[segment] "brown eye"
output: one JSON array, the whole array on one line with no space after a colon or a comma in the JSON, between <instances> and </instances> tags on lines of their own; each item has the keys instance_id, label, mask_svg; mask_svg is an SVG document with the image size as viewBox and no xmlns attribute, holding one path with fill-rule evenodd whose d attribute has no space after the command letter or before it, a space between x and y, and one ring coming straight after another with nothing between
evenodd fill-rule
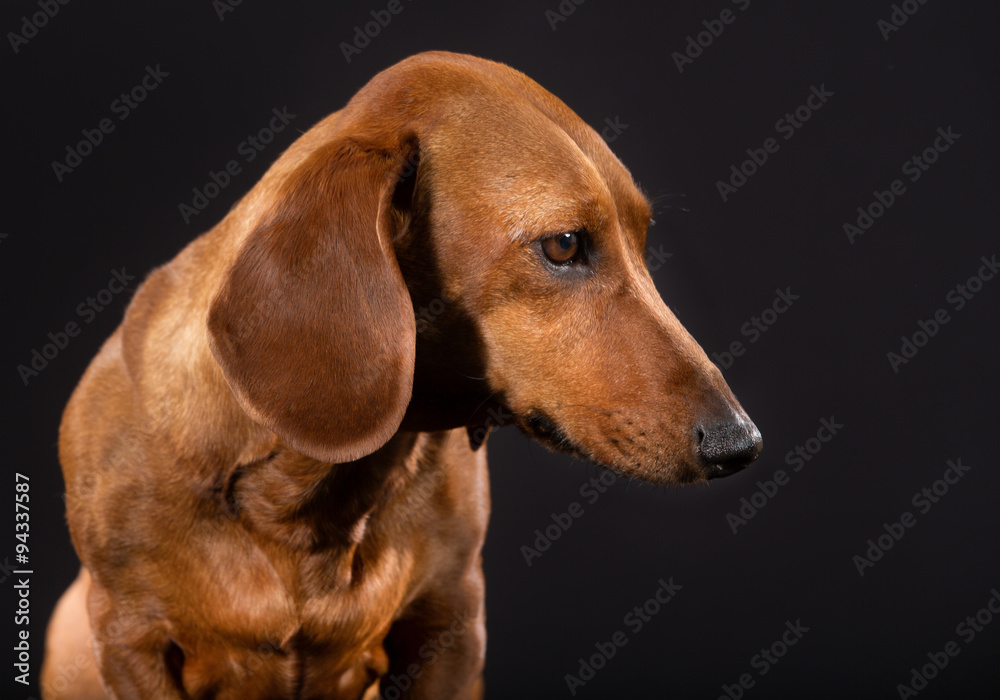
<instances>
[{"instance_id":1,"label":"brown eye","mask_svg":"<svg viewBox=\"0 0 1000 700\"><path fill-rule=\"evenodd\" d=\"M566 264L572 261L578 254L580 245L578 233L561 233L547 238L542 241L542 249L548 259L555 264Z\"/></svg>"}]
</instances>

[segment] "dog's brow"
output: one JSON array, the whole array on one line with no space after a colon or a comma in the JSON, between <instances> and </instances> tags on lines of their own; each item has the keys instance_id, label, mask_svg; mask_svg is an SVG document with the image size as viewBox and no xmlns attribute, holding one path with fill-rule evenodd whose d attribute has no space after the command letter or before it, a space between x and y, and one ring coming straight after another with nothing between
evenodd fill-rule
<instances>
[{"instance_id":1,"label":"dog's brow","mask_svg":"<svg viewBox=\"0 0 1000 700\"><path fill-rule=\"evenodd\" d=\"M516 241L529 242L545 235L582 230L596 231L602 226L606 218L601 206L596 200L564 200L556 201L548 200L535 207L522 207L519 212L507 216L509 236Z\"/></svg>"},{"instance_id":2,"label":"dog's brow","mask_svg":"<svg viewBox=\"0 0 1000 700\"><path fill-rule=\"evenodd\" d=\"M639 199L626 207L626 212L628 219L627 223L644 232L652 222L653 207L648 197L640 189L638 192Z\"/></svg>"}]
</instances>

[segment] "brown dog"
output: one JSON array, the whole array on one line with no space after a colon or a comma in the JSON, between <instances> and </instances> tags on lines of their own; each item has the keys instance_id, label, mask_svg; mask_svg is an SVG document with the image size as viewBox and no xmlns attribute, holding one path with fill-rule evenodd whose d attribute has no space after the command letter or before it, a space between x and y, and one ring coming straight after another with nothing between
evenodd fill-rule
<instances>
[{"instance_id":1,"label":"brown dog","mask_svg":"<svg viewBox=\"0 0 1000 700\"><path fill-rule=\"evenodd\" d=\"M463 55L426 52L380 73L346 105L300 137L222 221L147 279L78 386L64 414L60 439L71 533L84 567L52 616L42 681L47 698L377 698L468 698L480 696L485 634L480 554L490 509L483 437L498 406L538 441L634 477L662 484L694 483L740 470L759 454L760 436L707 356L660 300L643 260L650 205L600 137L554 96L507 66Z\"/></svg>"}]
</instances>

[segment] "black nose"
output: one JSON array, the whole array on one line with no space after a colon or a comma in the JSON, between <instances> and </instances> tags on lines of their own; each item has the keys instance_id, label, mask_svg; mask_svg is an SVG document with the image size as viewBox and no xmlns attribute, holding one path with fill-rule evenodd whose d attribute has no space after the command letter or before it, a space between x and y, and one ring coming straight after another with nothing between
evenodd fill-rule
<instances>
[{"instance_id":1,"label":"black nose","mask_svg":"<svg viewBox=\"0 0 1000 700\"><path fill-rule=\"evenodd\" d=\"M697 429L700 438L698 451L707 468L707 478L712 479L731 475L744 469L758 457L762 449L762 438L760 432L753 423L740 421L717 424L710 427L704 426Z\"/></svg>"}]
</instances>

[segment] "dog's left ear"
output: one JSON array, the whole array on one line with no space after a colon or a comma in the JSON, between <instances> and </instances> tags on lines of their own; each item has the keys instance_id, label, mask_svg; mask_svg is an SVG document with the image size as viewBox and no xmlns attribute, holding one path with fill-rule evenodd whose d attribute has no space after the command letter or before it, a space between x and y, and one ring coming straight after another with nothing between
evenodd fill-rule
<instances>
[{"instance_id":1,"label":"dog's left ear","mask_svg":"<svg viewBox=\"0 0 1000 700\"><path fill-rule=\"evenodd\" d=\"M324 462L347 462L376 451L396 432L411 397L415 351L415 319L410 297L394 254L393 239L405 218L393 203L410 185L418 147L415 137L401 137L391 146L343 136L311 153L284 182L272 204L245 239L212 302L207 320L211 350L243 409L256 421L270 429L292 448Z\"/></svg>"}]
</instances>

